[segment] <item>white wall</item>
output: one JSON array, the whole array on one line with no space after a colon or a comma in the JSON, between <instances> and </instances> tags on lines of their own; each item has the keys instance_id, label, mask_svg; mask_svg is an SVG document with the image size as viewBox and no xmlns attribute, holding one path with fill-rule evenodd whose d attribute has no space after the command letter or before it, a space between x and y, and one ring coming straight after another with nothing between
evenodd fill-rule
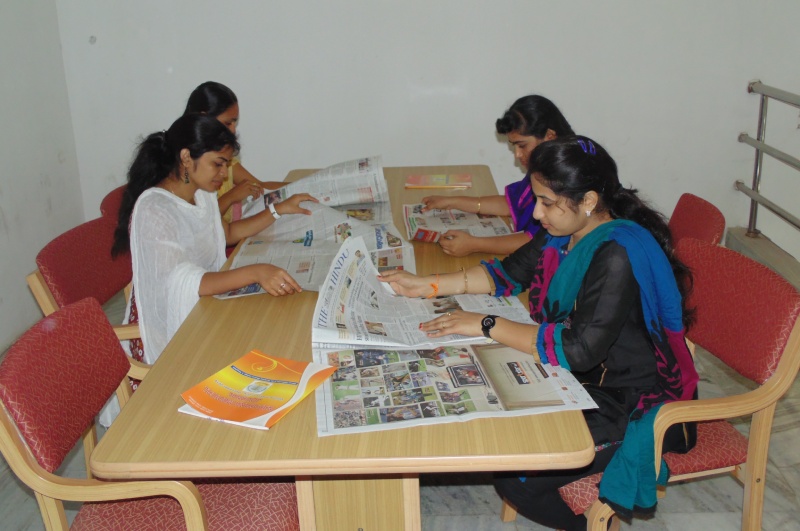
<instances>
[{"instance_id":1,"label":"white wall","mask_svg":"<svg viewBox=\"0 0 800 531\"><path fill-rule=\"evenodd\" d=\"M0 176L0 329L0 352L4 351L21 333L41 318L41 314L25 283L25 276L35 268L35 256L42 247L56 235L82 222L84 215L60 44L55 0L9 1L0 4L0 67L3 73L0 79L0 157L3 161Z\"/></svg>"},{"instance_id":2,"label":"white wall","mask_svg":"<svg viewBox=\"0 0 800 531\"><path fill-rule=\"evenodd\" d=\"M57 1L58 28L27 20L6 22L16 53L46 54L60 31L69 100L69 114L59 94L60 80L39 88L54 96L24 116L35 121L59 108L61 126L71 115L80 174L84 219L97 216L100 198L123 181L138 136L166 127L181 113L189 92L202 81L215 80L231 86L239 96L242 114L240 132L245 166L263 179L282 179L291 168L324 166L359 156L382 154L386 165L488 163L500 187L522 176L505 144L494 133L493 122L518 96L537 92L554 99L577 130L600 141L618 161L623 181L636 186L669 214L682 191L692 191L721 207L730 226L746 224L749 202L731 186L735 179L751 179L753 150L736 142L739 131L755 133L758 99L746 93L747 81L754 79L800 93L795 55L800 43L793 21L800 19L800 3L793 0L756 3L745 0L642 2L637 0L552 2L541 0L407 0L403 2L348 0L333 2L246 0L226 3L207 0L108 2L103 0ZM786 248L799 241L796 231L778 224L764 232L785 234ZM785 127L777 135L796 148L800 133ZM82 208L71 187L63 199L71 208ZM27 265L42 242L25 242ZM14 56L14 72L25 71L29 59ZM24 6L17 9L33 17L39 8ZM11 276L18 286L23 272L17 268ZM46 33L43 39L30 39L30 31ZM25 93L22 102L39 101L32 93ZM37 49L25 52L19 41ZM26 167L25 178L38 178Z\"/></svg>"}]
</instances>

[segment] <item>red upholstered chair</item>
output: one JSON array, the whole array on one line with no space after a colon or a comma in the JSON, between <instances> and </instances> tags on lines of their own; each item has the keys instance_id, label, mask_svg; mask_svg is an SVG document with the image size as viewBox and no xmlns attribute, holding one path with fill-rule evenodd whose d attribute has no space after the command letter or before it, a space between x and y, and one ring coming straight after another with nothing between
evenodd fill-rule
<instances>
[{"instance_id":1,"label":"red upholstered chair","mask_svg":"<svg viewBox=\"0 0 800 531\"><path fill-rule=\"evenodd\" d=\"M114 189L105 196L101 202L100 206L101 216L110 219L116 224L118 220L118 215L124 193L127 185L123 185Z\"/></svg>"},{"instance_id":2,"label":"red upholstered chair","mask_svg":"<svg viewBox=\"0 0 800 531\"><path fill-rule=\"evenodd\" d=\"M181 481L106 481L64 478L54 474L70 451L85 433L94 430L94 418L112 393L131 394L125 376L131 365L97 301L86 299L65 307L46 317L27 332L10 348L0 367L0 450L16 475L34 491L47 529L68 529L62 500L84 501L70 529L77 530L115 529L159 530L202 529L231 530L244 529L299 530L295 486L290 483L263 482L256 480L193 483Z\"/></svg>"},{"instance_id":3,"label":"red upholstered chair","mask_svg":"<svg viewBox=\"0 0 800 531\"><path fill-rule=\"evenodd\" d=\"M678 241L676 251L681 260L691 268L694 276L694 288L688 306L697 308L697 322L687 336L739 374L758 385L754 390L735 396L665 404L655 420L656 462L660 462L662 438L668 426L685 421L698 421L698 442L696 448L684 455L668 453L663 456L670 469L670 483L729 472L744 485L742 516L742 530L761 530L768 449L776 403L788 390L796 378L800 364L800 293L787 281L766 267L736 252L690 238ZM597 478L585 478L561 489L562 498L579 514L586 512L589 530L604 529L613 511L597 499ZM742 436L726 419L751 416L749 437Z\"/></svg>"},{"instance_id":4,"label":"red upholstered chair","mask_svg":"<svg viewBox=\"0 0 800 531\"><path fill-rule=\"evenodd\" d=\"M680 198L669 220L669 228L675 244L686 236L714 244L720 243L725 229L725 220L718 208L711 203L690 193L684 193Z\"/></svg>"}]
</instances>

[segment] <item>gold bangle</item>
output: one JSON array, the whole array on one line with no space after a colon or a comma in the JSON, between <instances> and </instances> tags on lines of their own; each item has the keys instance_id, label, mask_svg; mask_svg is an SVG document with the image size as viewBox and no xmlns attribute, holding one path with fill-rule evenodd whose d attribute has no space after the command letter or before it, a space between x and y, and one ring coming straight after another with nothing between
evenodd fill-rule
<instances>
[{"instance_id":1,"label":"gold bangle","mask_svg":"<svg viewBox=\"0 0 800 531\"><path fill-rule=\"evenodd\" d=\"M477 199L477 203L478 205L476 213L479 214L481 209L481 199L479 196Z\"/></svg>"},{"instance_id":2,"label":"gold bangle","mask_svg":"<svg viewBox=\"0 0 800 531\"><path fill-rule=\"evenodd\" d=\"M463 272L464 278L464 289L463 293L466 294L468 293L468 277L467 272L465 268L461 268L459 269Z\"/></svg>"}]
</instances>

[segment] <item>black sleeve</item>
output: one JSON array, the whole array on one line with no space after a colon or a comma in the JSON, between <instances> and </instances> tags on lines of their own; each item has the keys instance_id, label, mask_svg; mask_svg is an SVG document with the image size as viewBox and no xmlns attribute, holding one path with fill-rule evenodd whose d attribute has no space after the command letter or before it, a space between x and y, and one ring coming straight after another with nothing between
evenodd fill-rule
<instances>
[{"instance_id":1,"label":"black sleeve","mask_svg":"<svg viewBox=\"0 0 800 531\"><path fill-rule=\"evenodd\" d=\"M639 288L635 278L625 249L615 242L605 242L597 251L587 271L576 299L576 305L572 315L570 328L562 331L563 350L574 372L588 372L608 359L610 349L619 337L635 309L640 303Z\"/></svg>"},{"instance_id":2,"label":"black sleeve","mask_svg":"<svg viewBox=\"0 0 800 531\"><path fill-rule=\"evenodd\" d=\"M535 270L547 232L543 230L539 230L531 240L502 260L502 266L505 271L513 280L522 285L523 290L528 290L533 280Z\"/></svg>"}]
</instances>

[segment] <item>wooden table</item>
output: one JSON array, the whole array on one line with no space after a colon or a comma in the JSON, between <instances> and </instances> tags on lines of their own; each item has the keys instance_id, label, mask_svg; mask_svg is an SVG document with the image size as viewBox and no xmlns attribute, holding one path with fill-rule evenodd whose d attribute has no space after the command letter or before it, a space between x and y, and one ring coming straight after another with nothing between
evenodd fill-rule
<instances>
[{"instance_id":1,"label":"wooden table","mask_svg":"<svg viewBox=\"0 0 800 531\"><path fill-rule=\"evenodd\" d=\"M179 394L254 348L292 359L311 360L311 320L318 293L306 292L288 297L255 296L224 300L203 296L91 456L91 471L100 478L119 479L266 476L291 476L296 477L301 526L305 530L420 530L419 473L567 469L586 465L594 458L593 443L580 411L522 417L487 419L369 433L317 438L314 398L306 399L269 432L203 420L177 412L183 402ZM402 230L400 211L404 203L417 202L432 190L403 190L404 176L417 173L468 173L474 175L470 195L497 194L487 166L446 166L432 167L384 168L394 208L395 225ZM487 257L475 255L458 259L446 256L436 244L414 243L419 273L454 270ZM286 180L298 179L314 170L294 170ZM435 191L441 194L465 194L461 191Z\"/></svg>"}]
</instances>

